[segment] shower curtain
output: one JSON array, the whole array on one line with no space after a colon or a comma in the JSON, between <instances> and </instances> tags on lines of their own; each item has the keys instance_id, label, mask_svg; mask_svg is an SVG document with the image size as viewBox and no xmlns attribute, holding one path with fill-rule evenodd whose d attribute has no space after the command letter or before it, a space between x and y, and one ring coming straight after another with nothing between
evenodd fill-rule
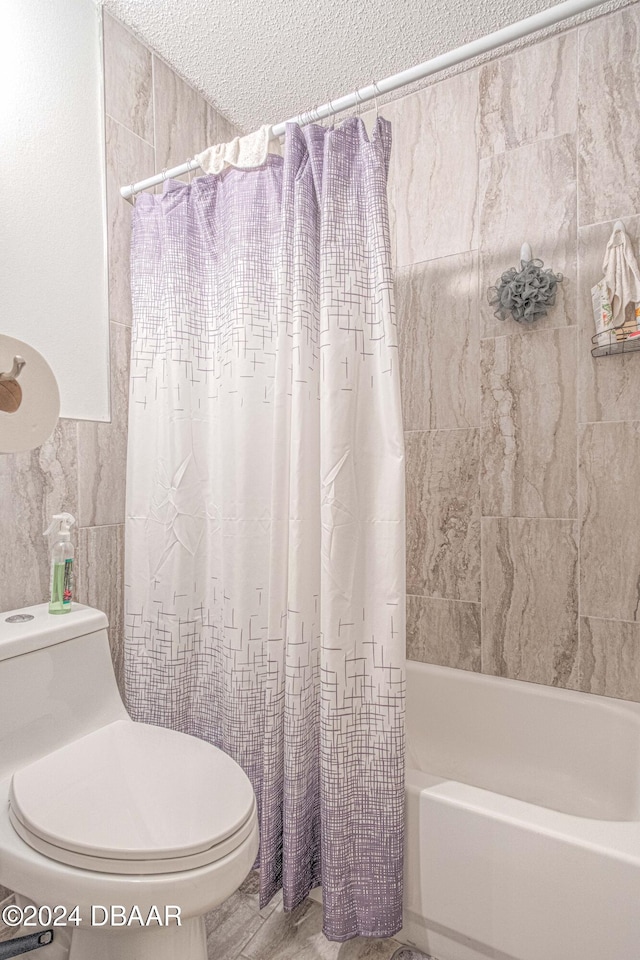
<instances>
[{"instance_id":1,"label":"shower curtain","mask_svg":"<svg viewBox=\"0 0 640 960\"><path fill-rule=\"evenodd\" d=\"M404 775L404 458L386 192L391 126L379 118L370 139L359 117L334 128L287 126L284 158L270 156L262 167L165 184L163 195L141 195L135 207L132 244L133 326L126 522L126 695L132 717L199 736L228 752L243 767L253 783L259 807L261 904L282 887L285 909L294 909L314 886L323 884L324 934L333 940L394 934L401 926Z\"/></svg>"}]
</instances>

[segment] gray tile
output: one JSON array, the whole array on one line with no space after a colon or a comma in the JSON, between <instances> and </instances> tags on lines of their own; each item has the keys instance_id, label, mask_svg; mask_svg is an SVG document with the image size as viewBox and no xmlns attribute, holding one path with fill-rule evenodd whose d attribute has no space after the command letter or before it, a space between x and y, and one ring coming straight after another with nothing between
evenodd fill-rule
<instances>
[{"instance_id":1,"label":"gray tile","mask_svg":"<svg viewBox=\"0 0 640 960\"><path fill-rule=\"evenodd\" d=\"M640 7L635 4L580 28L579 41L579 193L580 224L586 224L637 214L640 208L640 135L638 91L638 63L640 59Z\"/></svg>"},{"instance_id":2,"label":"gray tile","mask_svg":"<svg viewBox=\"0 0 640 960\"><path fill-rule=\"evenodd\" d=\"M545 266L564 276L563 282L559 284L556 302L547 316L535 322L536 329L565 326L576 322L576 213L575 136L563 136L526 145L494 157L481 160L479 168L480 220L480 296L481 336L515 335L530 331L531 327L511 320L501 321L494 316L494 308L488 301L487 290L500 279L503 272L520 263L520 247L525 240L531 245L533 256L544 261Z\"/></svg>"},{"instance_id":3,"label":"gray tile","mask_svg":"<svg viewBox=\"0 0 640 960\"><path fill-rule=\"evenodd\" d=\"M496 58L481 67L479 84L480 112L479 148L481 157L491 156L537 140L551 138L566 133L575 134L577 121L577 32L573 31L524 48L509 56Z\"/></svg>"},{"instance_id":4,"label":"gray tile","mask_svg":"<svg viewBox=\"0 0 640 960\"><path fill-rule=\"evenodd\" d=\"M640 624L581 617L580 624L579 662L577 687L583 691L640 702Z\"/></svg>"},{"instance_id":5,"label":"gray tile","mask_svg":"<svg viewBox=\"0 0 640 960\"><path fill-rule=\"evenodd\" d=\"M266 918L282 901L282 889L275 894L267 905L261 909L259 905L259 871L253 870L247 877L239 889L239 892L252 904L255 911L259 912L261 917Z\"/></svg>"},{"instance_id":6,"label":"gray tile","mask_svg":"<svg viewBox=\"0 0 640 960\"><path fill-rule=\"evenodd\" d=\"M479 349L477 315L478 307L477 254L470 252L397 269L395 286L400 345L401 377L404 425L406 430L445 429L479 426Z\"/></svg>"},{"instance_id":7,"label":"gray tile","mask_svg":"<svg viewBox=\"0 0 640 960\"><path fill-rule=\"evenodd\" d=\"M556 519L482 519L482 668L485 673L563 687L570 685L578 652L578 525L576 521Z\"/></svg>"},{"instance_id":8,"label":"gray tile","mask_svg":"<svg viewBox=\"0 0 640 960\"><path fill-rule=\"evenodd\" d=\"M109 624L109 640L116 678L122 695L124 695L124 645L124 524L93 527L82 527L78 532L78 542L76 570L76 596L79 601L107 613Z\"/></svg>"},{"instance_id":9,"label":"gray tile","mask_svg":"<svg viewBox=\"0 0 640 960\"><path fill-rule=\"evenodd\" d=\"M479 484L479 439L477 430L446 431L413 432L406 435L407 540L407 592L411 594L471 601L480 601L480 507Z\"/></svg>"},{"instance_id":10,"label":"gray tile","mask_svg":"<svg viewBox=\"0 0 640 960\"><path fill-rule=\"evenodd\" d=\"M50 555L49 544L43 534L53 514L66 511L78 518L77 441L77 423L71 420L60 420L50 439L36 449L27 452L0 456L0 538L6 546L0 566L0 610L4 611L48 600L50 581Z\"/></svg>"},{"instance_id":11,"label":"gray tile","mask_svg":"<svg viewBox=\"0 0 640 960\"><path fill-rule=\"evenodd\" d=\"M397 217L397 264L402 266L475 249L477 245L477 148L478 71L472 70L444 80L384 107L383 113L393 122L395 209L404 213Z\"/></svg>"},{"instance_id":12,"label":"gray tile","mask_svg":"<svg viewBox=\"0 0 640 960\"><path fill-rule=\"evenodd\" d=\"M576 447L576 330L572 329L535 331L523 336L488 339L481 342L482 415L482 453L481 486L483 515L531 517L575 517L577 512Z\"/></svg>"},{"instance_id":13,"label":"gray tile","mask_svg":"<svg viewBox=\"0 0 640 960\"><path fill-rule=\"evenodd\" d=\"M105 111L109 116L152 145L154 140L153 96L152 91L152 54L122 25L104 11L104 59Z\"/></svg>"},{"instance_id":14,"label":"gray tile","mask_svg":"<svg viewBox=\"0 0 640 960\"><path fill-rule=\"evenodd\" d=\"M155 166L154 149L135 135L107 116L106 123L107 227L108 231L109 279L109 307L111 320L131 325L130 257L132 205L123 199L119 192L121 186L152 174Z\"/></svg>"},{"instance_id":15,"label":"gray tile","mask_svg":"<svg viewBox=\"0 0 640 960\"><path fill-rule=\"evenodd\" d=\"M179 77L162 61L154 56L154 83L156 164L159 171L182 163L207 147L207 122L208 104L200 94ZM190 176L186 175L180 179L188 180Z\"/></svg>"},{"instance_id":16,"label":"gray tile","mask_svg":"<svg viewBox=\"0 0 640 960\"><path fill-rule=\"evenodd\" d=\"M226 901L205 916L208 955L214 960L235 960L264 922L258 911L247 896L239 891L233 895Z\"/></svg>"},{"instance_id":17,"label":"gray tile","mask_svg":"<svg viewBox=\"0 0 640 960\"><path fill-rule=\"evenodd\" d=\"M481 649L480 604L428 598L408 595L407 600L407 659L479 672L481 668Z\"/></svg>"},{"instance_id":18,"label":"gray tile","mask_svg":"<svg viewBox=\"0 0 640 960\"><path fill-rule=\"evenodd\" d=\"M602 266L604 254L613 226L611 222L582 227L578 233L579 290L578 311L580 332L579 353L579 421L622 420L640 419L640 353L595 358L590 354L593 344L591 338L595 333L590 290L602 277ZM640 249L640 216L634 216L623 221L636 252Z\"/></svg>"},{"instance_id":19,"label":"gray tile","mask_svg":"<svg viewBox=\"0 0 640 960\"><path fill-rule=\"evenodd\" d=\"M257 933L243 950L242 956L248 960L388 960L399 946L397 941L390 939L384 940L364 938L355 938L344 943L328 941L322 933L322 908L320 904L307 899L291 913L285 913L280 905L263 924Z\"/></svg>"},{"instance_id":20,"label":"gray tile","mask_svg":"<svg viewBox=\"0 0 640 960\"><path fill-rule=\"evenodd\" d=\"M620 423L609 422L588 424L581 427L580 445L581 579L581 614L590 617L629 621L640 621L640 500L634 495L640 472L640 421Z\"/></svg>"},{"instance_id":21,"label":"gray tile","mask_svg":"<svg viewBox=\"0 0 640 960\"><path fill-rule=\"evenodd\" d=\"M78 517L81 526L93 526L105 524L118 524L124 522L125 508L126 455L127 447L130 340L131 334L130 328L113 322L110 326L111 354L111 421L106 423L91 421L78 421Z\"/></svg>"},{"instance_id":22,"label":"gray tile","mask_svg":"<svg viewBox=\"0 0 640 960\"><path fill-rule=\"evenodd\" d=\"M0 885L0 908L7 906L14 901L12 892ZM0 922L0 942L6 941L12 939L16 933L15 928L7 926Z\"/></svg>"}]
</instances>

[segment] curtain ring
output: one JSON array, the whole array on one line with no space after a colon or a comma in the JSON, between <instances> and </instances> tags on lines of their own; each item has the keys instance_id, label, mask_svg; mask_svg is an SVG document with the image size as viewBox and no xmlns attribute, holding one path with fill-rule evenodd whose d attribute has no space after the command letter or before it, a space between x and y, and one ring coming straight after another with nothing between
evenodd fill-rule
<instances>
[{"instance_id":1,"label":"curtain ring","mask_svg":"<svg viewBox=\"0 0 640 960\"><path fill-rule=\"evenodd\" d=\"M361 114L361 105L362 101L361 100L360 91L356 89L355 93L356 99L357 100L356 109L358 118L360 118Z\"/></svg>"}]
</instances>

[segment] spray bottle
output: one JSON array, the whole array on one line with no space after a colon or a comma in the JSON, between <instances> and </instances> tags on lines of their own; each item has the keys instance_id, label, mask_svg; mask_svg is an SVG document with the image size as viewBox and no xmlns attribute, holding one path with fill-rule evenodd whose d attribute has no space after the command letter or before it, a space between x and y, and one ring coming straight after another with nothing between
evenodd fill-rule
<instances>
[{"instance_id":1,"label":"spray bottle","mask_svg":"<svg viewBox=\"0 0 640 960\"><path fill-rule=\"evenodd\" d=\"M47 537L57 526L56 537L51 554L51 572L49 614L62 614L70 612L72 604L73 584L73 569L74 549L70 539L70 527L76 522L74 517L68 513L62 513L53 516L51 523L44 533Z\"/></svg>"}]
</instances>

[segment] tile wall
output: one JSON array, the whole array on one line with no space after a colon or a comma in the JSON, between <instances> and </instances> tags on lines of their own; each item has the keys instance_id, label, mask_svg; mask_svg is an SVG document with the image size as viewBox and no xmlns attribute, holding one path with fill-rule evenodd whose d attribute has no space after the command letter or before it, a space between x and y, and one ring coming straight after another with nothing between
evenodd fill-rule
<instances>
[{"instance_id":1,"label":"tile wall","mask_svg":"<svg viewBox=\"0 0 640 960\"><path fill-rule=\"evenodd\" d=\"M110 16L104 15L104 33L111 366L111 423L61 420L51 440L32 452L15 455L0 455L0 541L9 546L0 556L0 612L47 599L49 583L48 547L41 533L52 514L66 509L77 517L77 599L107 611L110 623L110 639L119 683L122 663L125 478L131 310L129 287L129 254L131 207L119 194L120 185L179 163L211 143L228 140L239 132L194 90Z\"/></svg>"},{"instance_id":2,"label":"tile wall","mask_svg":"<svg viewBox=\"0 0 640 960\"><path fill-rule=\"evenodd\" d=\"M615 219L622 217L640 258L640 104L637 69L640 58L640 5L634 5L391 103L382 111L393 123L394 147L389 194L395 222L395 252L407 455L407 552L408 654L413 659L640 701L640 502L635 489L640 483L640 354L594 360L590 354L593 325L589 289L600 278L603 253ZM496 320L485 293L505 269L517 263L522 241L564 278L555 308L532 328Z\"/></svg>"}]
</instances>

